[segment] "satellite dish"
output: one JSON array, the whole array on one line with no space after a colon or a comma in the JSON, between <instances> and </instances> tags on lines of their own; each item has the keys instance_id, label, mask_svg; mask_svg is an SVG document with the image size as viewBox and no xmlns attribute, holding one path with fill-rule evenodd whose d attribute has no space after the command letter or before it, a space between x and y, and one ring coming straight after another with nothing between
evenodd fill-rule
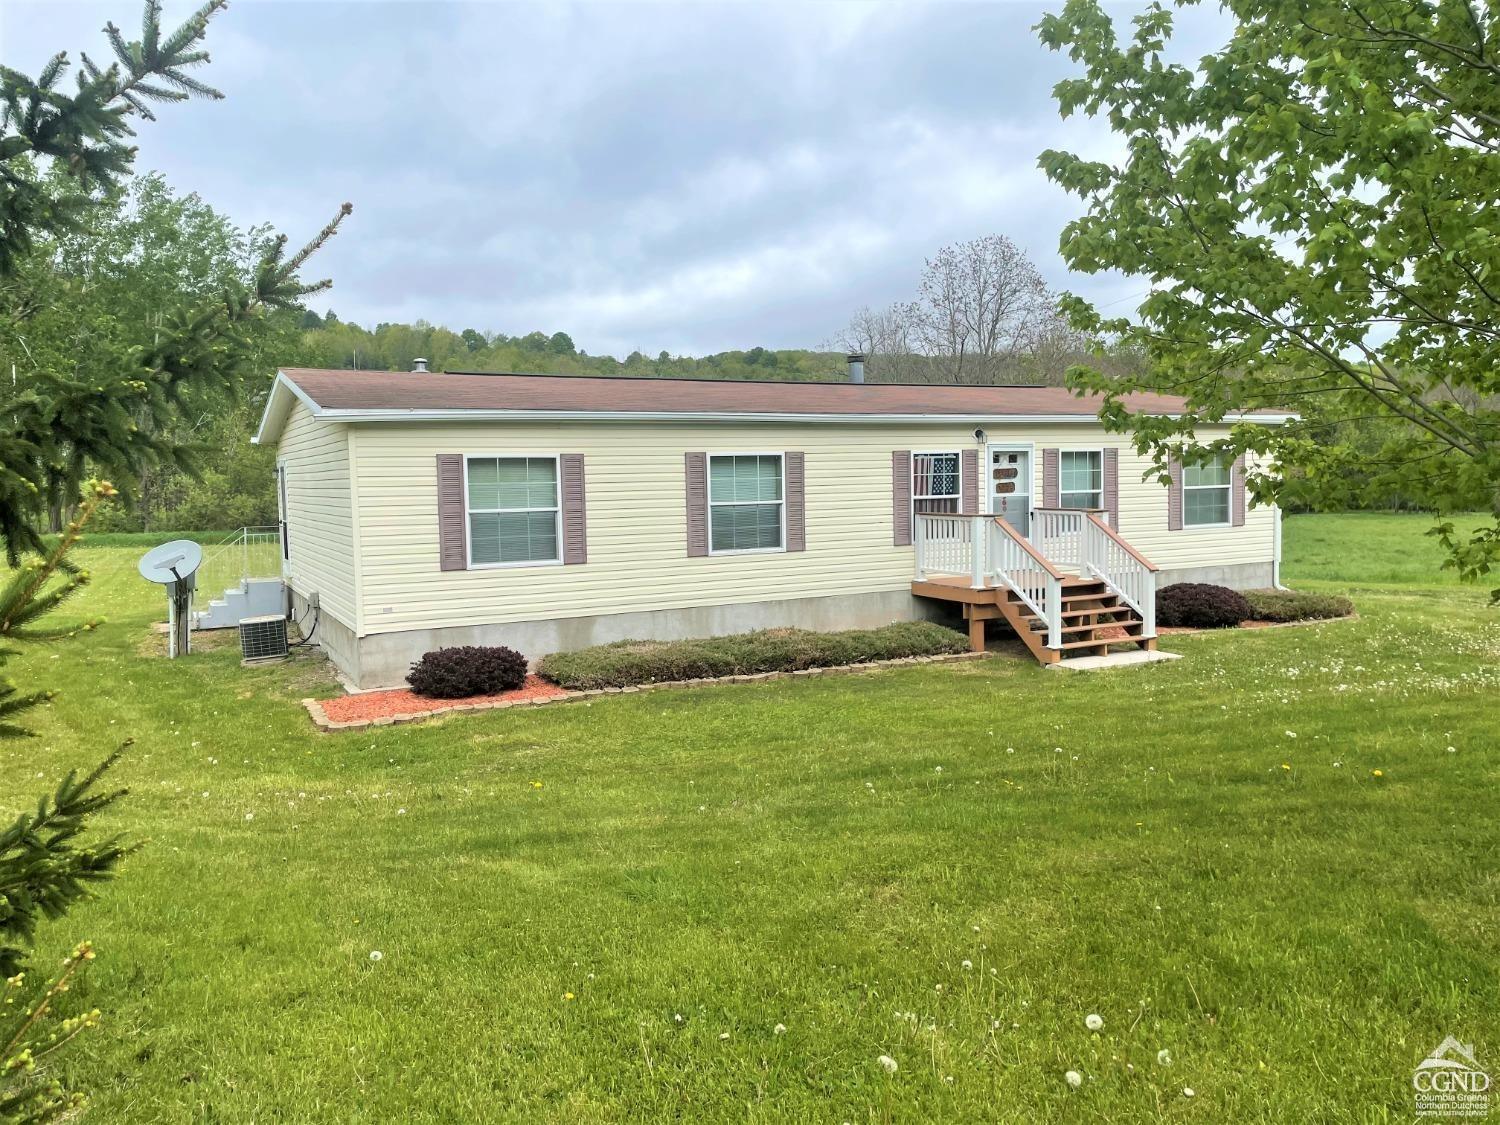
<instances>
[{"instance_id":1,"label":"satellite dish","mask_svg":"<svg viewBox=\"0 0 1500 1125\"><path fill-rule=\"evenodd\" d=\"M161 545L148 552L138 563L139 573L148 581L166 586L168 598L169 656L174 658L189 651L192 598L195 584L194 573L201 564L203 552L197 543L187 540L176 540Z\"/></svg>"},{"instance_id":2,"label":"satellite dish","mask_svg":"<svg viewBox=\"0 0 1500 1125\"><path fill-rule=\"evenodd\" d=\"M176 540L155 547L142 558L138 565L139 572L146 580L163 585L170 585L187 578L202 564L202 549L197 543L187 540Z\"/></svg>"}]
</instances>

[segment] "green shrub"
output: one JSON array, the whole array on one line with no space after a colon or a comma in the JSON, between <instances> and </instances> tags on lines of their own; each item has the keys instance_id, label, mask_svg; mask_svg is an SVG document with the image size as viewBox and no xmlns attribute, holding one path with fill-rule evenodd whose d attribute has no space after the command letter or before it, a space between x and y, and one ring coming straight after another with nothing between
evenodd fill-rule
<instances>
[{"instance_id":1,"label":"green shrub","mask_svg":"<svg viewBox=\"0 0 1500 1125\"><path fill-rule=\"evenodd\" d=\"M1251 608L1254 621L1287 622L1345 617L1354 614L1354 604L1343 596L1283 590L1257 590L1245 592L1245 597Z\"/></svg>"},{"instance_id":2,"label":"green shrub","mask_svg":"<svg viewBox=\"0 0 1500 1125\"><path fill-rule=\"evenodd\" d=\"M795 629L776 629L722 637L675 641L623 641L572 652L551 654L540 661L540 675L574 691L650 683L844 665L907 657L958 653L968 649L964 636L932 622L903 622L877 629L827 633Z\"/></svg>"},{"instance_id":3,"label":"green shrub","mask_svg":"<svg viewBox=\"0 0 1500 1125\"><path fill-rule=\"evenodd\" d=\"M435 698L460 698L498 693L519 688L525 681L527 662L523 655L503 646L463 646L430 651L414 663L406 679L413 694Z\"/></svg>"}]
</instances>

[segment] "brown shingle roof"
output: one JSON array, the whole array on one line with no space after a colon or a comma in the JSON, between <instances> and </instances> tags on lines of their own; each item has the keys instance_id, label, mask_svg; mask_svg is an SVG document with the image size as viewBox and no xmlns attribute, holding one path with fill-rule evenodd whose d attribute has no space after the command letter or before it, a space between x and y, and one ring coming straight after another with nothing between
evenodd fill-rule
<instances>
[{"instance_id":1,"label":"brown shingle roof","mask_svg":"<svg viewBox=\"0 0 1500 1125\"><path fill-rule=\"evenodd\" d=\"M418 373L304 369L284 369L282 373L322 409L344 411L490 411L603 412L624 414L869 415L989 417L1019 415L1092 417L1101 401L1094 396L1080 398L1066 389L1053 387L821 383L492 374ZM1137 394L1126 400L1133 409L1164 413L1180 413L1184 401L1171 395Z\"/></svg>"}]
</instances>

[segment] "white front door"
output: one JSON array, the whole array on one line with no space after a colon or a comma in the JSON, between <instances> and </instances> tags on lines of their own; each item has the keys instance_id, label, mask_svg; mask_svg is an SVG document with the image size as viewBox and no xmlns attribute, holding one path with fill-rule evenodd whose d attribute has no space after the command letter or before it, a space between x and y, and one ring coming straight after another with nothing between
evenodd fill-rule
<instances>
[{"instance_id":1,"label":"white front door","mask_svg":"<svg viewBox=\"0 0 1500 1125\"><path fill-rule=\"evenodd\" d=\"M1028 536L1032 485L1031 446L988 446L987 461L988 494L991 513L1002 517L1023 536Z\"/></svg>"}]
</instances>

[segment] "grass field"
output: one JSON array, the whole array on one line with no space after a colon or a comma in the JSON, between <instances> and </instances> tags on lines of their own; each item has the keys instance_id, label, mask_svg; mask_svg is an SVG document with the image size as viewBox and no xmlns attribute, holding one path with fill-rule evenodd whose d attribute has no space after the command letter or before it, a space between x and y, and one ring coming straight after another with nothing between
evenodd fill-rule
<instances>
[{"instance_id":1,"label":"grass field","mask_svg":"<svg viewBox=\"0 0 1500 1125\"><path fill-rule=\"evenodd\" d=\"M1500 1071L1500 768L1500 629L1481 592L1436 578L1420 517L1318 517L1287 521L1287 580L1352 592L1361 617L1313 626L1167 638L1184 660L1103 675L1056 674L1018 659L647 694L342 735L315 736L297 699L334 690L315 661L247 671L226 648L173 664L149 655L160 593L134 576L135 548L92 548L96 584L79 607L111 618L97 637L30 652L11 671L63 689L33 741L4 747L0 807L13 814L70 766L94 762L128 734L137 742L121 772L134 791L108 824L150 841L116 884L47 932L47 957L88 936L101 954L79 999L107 1016L65 1064L106 1122L601 1121L1409 1121L1412 1067L1450 1033Z\"/></svg>"}]
</instances>

